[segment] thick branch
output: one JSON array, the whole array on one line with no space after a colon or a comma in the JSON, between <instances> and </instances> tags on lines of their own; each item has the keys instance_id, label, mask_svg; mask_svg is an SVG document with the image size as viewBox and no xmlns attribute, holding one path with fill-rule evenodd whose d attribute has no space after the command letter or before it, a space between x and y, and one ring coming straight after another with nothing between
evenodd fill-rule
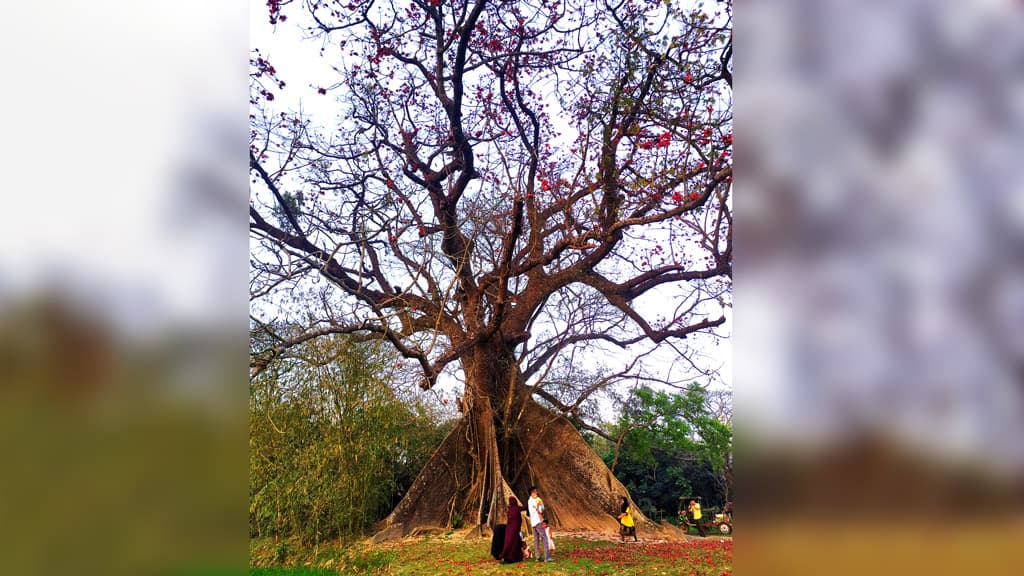
<instances>
[{"instance_id":1,"label":"thick branch","mask_svg":"<svg viewBox=\"0 0 1024 576\"><path fill-rule=\"evenodd\" d=\"M288 203L284 199L274 181L259 163L254 154L250 150L250 169L256 170L262 180L275 197L289 222L295 231L305 237L305 235Z\"/></svg>"}]
</instances>

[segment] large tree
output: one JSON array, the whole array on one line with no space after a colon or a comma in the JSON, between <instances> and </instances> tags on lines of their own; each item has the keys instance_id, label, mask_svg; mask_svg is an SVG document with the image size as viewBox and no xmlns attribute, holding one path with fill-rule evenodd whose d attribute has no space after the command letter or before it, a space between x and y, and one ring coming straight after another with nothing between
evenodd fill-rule
<instances>
[{"instance_id":1,"label":"large tree","mask_svg":"<svg viewBox=\"0 0 1024 576\"><path fill-rule=\"evenodd\" d=\"M302 90L311 98L331 99L339 113L335 119L272 109L286 85L269 52L252 56L251 226L253 299L254 321L290 314L289 295L313 293L295 315L308 329L277 335L275 344L253 351L252 370L258 373L297 344L329 334L348 333L385 340L422 373L421 387L431 389L446 373L462 380L461 419L386 522L399 534L421 526L451 525L454 517L481 526L501 521L508 494L525 495L528 485L538 485L556 527L614 529L617 498L627 492L565 417L603 383L646 373L642 354L668 345L696 366L682 339L724 324L731 280L731 5L719 1L708 9L675 0L415 0L400 2L372 0L269 2L271 23L304 25L335 75ZM557 360L584 350L630 349L622 369L569 397L545 390L546 374Z\"/></svg>"}]
</instances>

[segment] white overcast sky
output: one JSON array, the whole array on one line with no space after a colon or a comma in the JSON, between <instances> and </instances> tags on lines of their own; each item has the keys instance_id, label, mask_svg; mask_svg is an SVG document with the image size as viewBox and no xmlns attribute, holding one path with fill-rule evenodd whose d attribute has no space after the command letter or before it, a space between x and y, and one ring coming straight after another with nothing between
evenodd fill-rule
<instances>
[{"instance_id":1,"label":"white overcast sky","mask_svg":"<svg viewBox=\"0 0 1024 576\"><path fill-rule=\"evenodd\" d=\"M3 102L6 111L0 157L5 174L0 239L0 302L26 294L56 290L84 300L140 330L175 323L236 322L245 304L243 288L247 274L245 222L243 215L246 199L244 90L247 4L243 2L210 3L199 0L165 3L110 0L102 2L24 3L8 4L0 29L0 49L5 54ZM230 210L212 210L207 197L183 194L190 181L200 175L228 191Z\"/></svg>"}]
</instances>

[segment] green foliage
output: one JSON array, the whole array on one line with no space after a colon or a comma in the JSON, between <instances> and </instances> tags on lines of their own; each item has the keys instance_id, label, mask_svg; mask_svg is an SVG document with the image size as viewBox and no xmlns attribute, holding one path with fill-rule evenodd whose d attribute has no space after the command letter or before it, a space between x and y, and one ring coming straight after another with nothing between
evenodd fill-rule
<instances>
[{"instance_id":1,"label":"green foliage","mask_svg":"<svg viewBox=\"0 0 1024 576\"><path fill-rule=\"evenodd\" d=\"M348 566L353 573L368 573L383 572L383 569L395 562L397 555L395 551L383 549L372 549L361 555L352 555L349 561Z\"/></svg>"},{"instance_id":2,"label":"green foliage","mask_svg":"<svg viewBox=\"0 0 1024 576\"><path fill-rule=\"evenodd\" d=\"M275 204L272 209L274 215L283 229L293 232L298 232L290 222L288 216L289 211L297 220L303 214L305 207L305 200L304 195L300 192L295 194L285 191L282 195L283 206L279 204Z\"/></svg>"},{"instance_id":3,"label":"green foliage","mask_svg":"<svg viewBox=\"0 0 1024 576\"><path fill-rule=\"evenodd\" d=\"M595 439L592 445L610 467L614 464L615 476L626 486L637 505L648 514L669 518L676 515L679 496L700 495L708 508L723 505L726 498L723 477L727 457L732 449L732 430L713 416L708 405L708 393L704 387L694 384L681 393L668 393L647 388L638 388L620 413L618 421L610 427L611 436L623 438L619 448L603 439L599 442Z\"/></svg>"},{"instance_id":4,"label":"green foliage","mask_svg":"<svg viewBox=\"0 0 1024 576\"><path fill-rule=\"evenodd\" d=\"M287 542L281 542L276 546L275 553L275 561L279 563L283 563L287 560L289 549Z\"/></svg>"},{"instance_id":5,"label":"green foliage","mask_svg":"<svg viewBox=\"0 0 1024 576\"><path fill-rule=\"evenodd\" d=\"M671 520L676 517L681 496L700 496L707 510L725 505L725 491L721 476L714 472L709 462L683 453L657 450L654 455L654 465L621 457L615 469L616 477L625 485L636 504L649 516L659 519ZM610 461L610 457L606 455L606 462Z\"/></svg>"},{"instance_id":6,"label":"green foliage","mask_svg":"<svg viewBox=\"0 0 1024 576\"><path fill-rule=\"evenodd\" d=\"M621 456L652 465L657 462L652 452L659 451L688 453L707 460L716 472L721 472L725 465L725 458L731 450L732 433L729 427L716 419L711 413L707 405L707 392L705 388L694 383L681 394L672 394L643 387L634 391L634 396L620 416L614 430L615 435L625 433Z\"/></svg>"},{"instance_id":7,"label":"green foliage","mask_svg":"<svg viewBox=\"0 0 1024 576\"><path fill-rule=\"evenodd\" d=\"M310 543L326 539L359 535L393 508L445 433L425 404L400 398L382 377L390 358L377 345L357 344L340 337L313 340L292 350L290 358L280 360L250 382L250 532L252 536L298 536Z\"/></svg>"}]
</instances>

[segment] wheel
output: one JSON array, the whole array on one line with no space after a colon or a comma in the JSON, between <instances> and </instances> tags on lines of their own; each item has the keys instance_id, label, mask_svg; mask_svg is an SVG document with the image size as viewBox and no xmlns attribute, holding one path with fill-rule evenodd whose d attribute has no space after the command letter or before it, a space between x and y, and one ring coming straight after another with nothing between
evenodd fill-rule
<instances>
[{"instance_id":1,"label":"wheel","mask_svg":"<svg viewBox=\"0 0 1024 576\"><path fill-rule=\"evenodd\" d=\"M731 526L729 523L723 522L718 525L718 530L719 530L721 534L730 534L731 532Z\"/></svg>"}]
</instances>

